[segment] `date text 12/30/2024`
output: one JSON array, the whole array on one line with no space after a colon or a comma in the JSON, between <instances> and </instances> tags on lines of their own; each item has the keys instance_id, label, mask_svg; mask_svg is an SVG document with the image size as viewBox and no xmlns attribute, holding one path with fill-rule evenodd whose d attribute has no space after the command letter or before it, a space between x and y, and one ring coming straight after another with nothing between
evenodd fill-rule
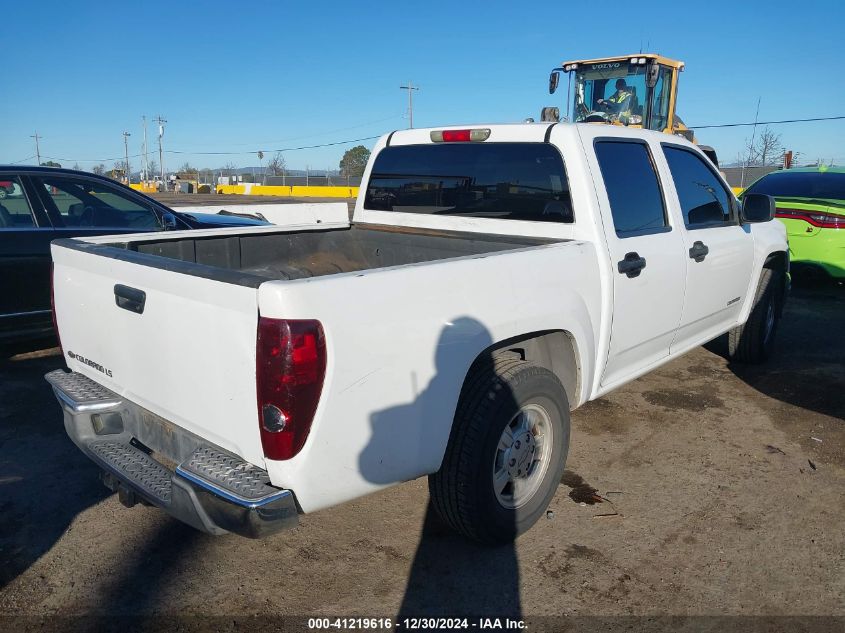
<instances>
[{"instance_id":1,"label":"date text 12/30/2024","mask_svg":"<svg viewBox=\"0 0 845 633\"><path fill-rule=\"evenodd\" d=\"M525 621L518 619L489 617L476 618L445 618L441 617L403 618L396 619L386 618L362 618L308 618L308 630L450 630L520 630L525 629Z\"/></svg>"}]
</instances>

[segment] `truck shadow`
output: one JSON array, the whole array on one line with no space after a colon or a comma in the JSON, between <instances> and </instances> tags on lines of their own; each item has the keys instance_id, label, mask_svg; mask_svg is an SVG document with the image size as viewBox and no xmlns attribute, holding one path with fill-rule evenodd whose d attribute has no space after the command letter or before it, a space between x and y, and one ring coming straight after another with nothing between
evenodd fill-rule
<instances>
[{"instance_id":1,"label":"truck shadow","mask_svg":"<svg viewBox=\"0 0 845 633\"><path fill-rule=\"evenodd\" d=\"M836 418L845 419L845 391L841 388L845 381L845 332L843 316L845 312L845 287L829 284L796 285L787 301L777 334L774 353L767 363L759 365L729 364L729 368L735 375L758 391L772 398L797 407ZM720 337L706 346L715 353L727 358L727 337Z\"/></svg>"},{"instance_id":2,"label":"truck shadow","mask_svg":"<svg viewBox=\"0 0 845 633\"><path fill-rule=\"evenodd\" d=\"M110 494L98 480L97 470L66 436L62 422L62 413L50 387L43 378L44 374L64 365L62 357L54 352L50 355L29 354L22 357L3 358L0 362L0 498L0 587L4 587L26 570L55 544L68 529L75 517Z\"/></svg>"},{"instance_id":3,"label":"truck shadow","mask_svg":"<svg viewBox=\"0 0 845 633\"><path fill-rule=\"evenodd\" d=\"M514 543L493 547L479 545L452 531L429 500L426 510L419 541L398 615L398 619L422 617L466 617L481 616L521 618L521 610L518 563ZM483 325L476 320L463 317L446 324L440 335L435 354L435 374L413 402L376 412L371 416L372 436L359 458L360 471L367 480L381 484L393 483L390 472L396 468L396 461L385 463L390 458L397 443L408 445L408 436L412 434L412 446L418 447L442 442L443 401L462 383L468 366L479 349L485 349L492 344L492 337Z\"/></svg>"}]
</instances>

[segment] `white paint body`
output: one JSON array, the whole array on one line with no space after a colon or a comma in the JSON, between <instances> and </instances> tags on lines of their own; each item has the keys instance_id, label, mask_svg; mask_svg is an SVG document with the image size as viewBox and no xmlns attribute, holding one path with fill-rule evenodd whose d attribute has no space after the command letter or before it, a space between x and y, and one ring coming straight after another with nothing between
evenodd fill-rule
<instances>
[{"instance_id":1,"label":"white paint body","mask_svg":"<svg viewBox=\"0 0 845 633\"><path fill-rule=\"evenodd\" d=\"M576 222L562 224L371 211L364 208L365 186L356 204L353 222L562 239L566 241L502 252L290 281L267 281L255 289L139 265L53 245L56 312L63 348L95 360L112 371L112 378L69 358L68 366L180 426L264 468L275 485L293 490L302 509L308 513L439 469L462 383L473 360L491 344L529 333L559 330L568 332L576 347L580 377L574 407L593 399L697 346L747 319L764 262L770 254L786 250L785 230L779 222L687 231L660 143L668 139L662 134L613 126L555 125L548 139L564 157ZM255 381L256 326L259 317L320 320L326 334L328 366L318 409L303 450L289 461L265 460L259 439ZM671 232L618 240L592 142L598 136L634 137L648 141L663 186ZM489 142L543 142L548 124L493 125ZM114 308L113 286L117 282L147 291L148 307L143 317ZM648 258L648 267L634 280L616 272L616 261L633 249ZM721 245L703 264L692 264L686 253L693 238ZM390 145L431 143L428 129L395 132ZM278 226L191 231L191 236L280 232ZM285 233L314 228L312 217L284 228ZM174 232L155 239L182 239L188 232ZM115 242L114 235L84 240L95 243ZM120 237L120 241L147 240L148 235ZM386 136L373 148L373 159L385 145ZM363 179L368 181L372 158Z\"/></svg>"}]
</instances>

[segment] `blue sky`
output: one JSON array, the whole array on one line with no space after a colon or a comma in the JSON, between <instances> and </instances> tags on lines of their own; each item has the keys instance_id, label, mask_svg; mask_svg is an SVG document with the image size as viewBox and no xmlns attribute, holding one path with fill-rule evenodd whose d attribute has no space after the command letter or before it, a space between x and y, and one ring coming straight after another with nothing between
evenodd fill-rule
<instances>
[{"instance_id":1,"label":"blue sky","mask_svg":"<svg viewBox=\"0 0 845 633\"><path fill-rule=\"evenodd\" d=\"M109 166L123 154L123 130L131 132L130 155L141 151L141 114L166 116L165 149L187 153L164 155L170 168L189 160L194 166L257 165L255 154L204 155L199 152L242 152L314 145L371 136L406 126L407 93L398 87L410 80L422 87L414 96L415 127L478 122L510 122L538 116L543 105L563 105L565 92L547 95L548 71L565 59L623 54L645 49L687 62L680 84L679 114L691 125L753 121L758 97L762 97L760 120L845 115L845 83L843 79L845 9L840 1L619 3L573 2L311 2L178 2L112 3L42 0L3 4L4 26L0 46L5 69L0 102L0 163L22 160L35 154L32 133L39 131L42 155L87 168L101 159ZM776 126L785 145L808 159L823 158L845 164L845 121ZM284 152L289 168L334 168L347 145ZM700 130L699 141L715 146L724 162L734 158L752 129ZM152 148L156 126L149 125Z\"/></svg>"}]
</instances>

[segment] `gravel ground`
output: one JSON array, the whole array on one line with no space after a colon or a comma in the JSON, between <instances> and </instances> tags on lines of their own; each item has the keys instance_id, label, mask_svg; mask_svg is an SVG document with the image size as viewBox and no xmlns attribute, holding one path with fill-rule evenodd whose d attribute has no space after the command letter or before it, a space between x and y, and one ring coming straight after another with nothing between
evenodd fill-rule
<instances>
[{"instance_id":1,"label":"gravel ground","mask_svg":"<svg viewBox=\"0 0 845 633\"><path fill-rule=\"evenodd\" d=\"M97 470L64 436L59 408L41 375L63 364L55 350L7 357L0 366L0 614L43 616L214 615L232 617L259 615L373 616L478 614L502 617L571 616L544 623L579 622L577 616L803 616L796 620L775 620L774 630L845 630L845 313L844 288L825 286L794 291L782 323L776 358L764 367L737 367L726 362L718 340L575 412L569 462L549 515L511 547L484 550L448 533L429 510L425 480L412 481L345 505L303 517L298 528L263 541L202 535L149 507L124 508L98 481ZM728 630L725 620L675 620L673 630ZM653 619L631 621L633 630L644 630ZM840 616L835 620L812 621L808 616ZM760 620L731 619L749 627Z\"/></svg>"}]
</instances>

